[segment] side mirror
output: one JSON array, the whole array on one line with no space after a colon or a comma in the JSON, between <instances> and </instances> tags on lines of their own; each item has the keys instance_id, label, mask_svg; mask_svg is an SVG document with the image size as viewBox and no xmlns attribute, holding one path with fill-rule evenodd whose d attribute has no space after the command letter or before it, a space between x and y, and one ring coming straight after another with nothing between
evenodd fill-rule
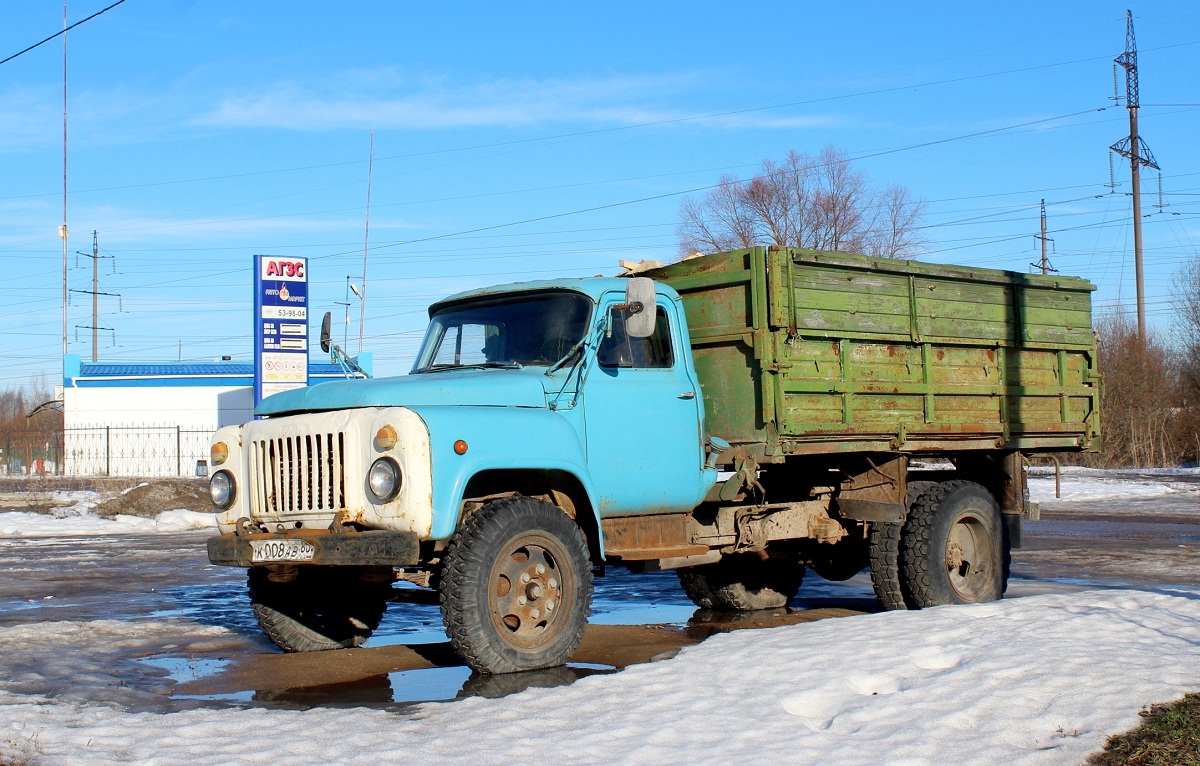
<instances>
[{"instance_id":1,"label":"side mirror","mask_svg":"<svg viewBox=\"0 0 1200 766\"><path fill-rule=\"evenodd\" d=\"M654 281L646 277L635 277L628 280L626 292L625 307L629 312L625 322L625 331L628 337L635 338L645 338L653 335L656 325L656 294Z\"/></svg>"},{"instance_id":2,"label":"side mirror","mask_svg":"<svg viewBox=\"0 0 1200 766\"><path fill-rule=\"evenodd\" d=\"M323 352L327 353L330 351L331 333L331 312L326 312L322 321L320 339L320 345Z\"/></svg>"}]
</instances>

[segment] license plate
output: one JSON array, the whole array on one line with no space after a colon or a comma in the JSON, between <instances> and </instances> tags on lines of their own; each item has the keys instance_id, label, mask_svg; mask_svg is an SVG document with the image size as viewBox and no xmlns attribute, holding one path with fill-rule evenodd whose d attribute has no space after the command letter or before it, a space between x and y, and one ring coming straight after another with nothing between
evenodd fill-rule
<instances>
[{"instance_id":1,"label":"license plate","mask_svg":"<svg viewBox=\"0 0 1200 766\"><path fill-rule=\"evenodd\" d=\"M305 541L297 539L282 539L280 540L264 540L250 541L253 562L294 561L309 561L313 560L315 549L313 545Z\"/></svg>"}]
</instances>

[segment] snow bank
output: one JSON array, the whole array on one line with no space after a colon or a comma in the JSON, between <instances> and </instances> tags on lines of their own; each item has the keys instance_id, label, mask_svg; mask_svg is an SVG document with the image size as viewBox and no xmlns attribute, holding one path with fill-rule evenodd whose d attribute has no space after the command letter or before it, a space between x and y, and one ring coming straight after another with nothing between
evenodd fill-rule
<instances>
[{"instance_id":1,"label":"snow bank","mask_svg":"<svg viewBox=\"0 0 1200 766\"><path fill-rule=\"evenodd\" d=\"M1061 496L1056 498L1053 468L1035 467L1029 470L1028 483L1031 499L1049 508L1069 509L1071 503L1090 503L1083 510L1096 513L1127 512L1133 508L1124 501L1167 500L1170 505L1156 505L1157 512L1190 515L1200 513L1200 483L1188 479L1197 475L1198 469L1192 468L1148 469L1095 469L1073 466L1063 467L1061 478ZM1172 481L1173 476L1181 480Z\"/></svg>"},{"instance_id":2,"label":"snow bank","mask_svg":"<svg viewBox=\"0 0 1200 766\"><path fill-rule=\"evenodd\" d=\"M0 512L0 538L31 537L89 536L137 533L163 533L216 528L215 514L178 509L161 513L152 519L128 515L120 515L107 519L88 514L69 516L63 518L30 512Z\"/></svg>"},{"instance_id":3,"label":"snow bank","mask_svg":"<svg viewBox=\"0 0 1200 766\"><path fill-rule=\"evenodd\" d=\"M1061 498L1055 498L1055 480L1051 478L1029 476L1028 481L1031 499L1036 502L1052 502L1056 500L1062 502L1157 498L1174 494L1194 494L1200 489L1200 485L1171 482L1139 481L1124 479L1091 479L1085 480L1064 476L1061 482Z\"/></svg>"},{"instance_id":4,"label":"snow bank","mask_svg":"<svg viewBox=\"0 0 1200 766\"><path fill-rule=\"evenodd\" d=\"M1080 476L1123 477L1169 476L1195 476L1200 475L1200 467L1165 467L1143 468L1096 468L1081 466L1062 466L1060 470L1061 475ZM1046 465L1037 465L1026 468L1029 475L1054 475L1054 467Z\"/></svg>"},{"instance_id":5,"label":"snow bank","mask_svg":"<svg viewBox=\"0 0 1200 766\"><path fill-rule=\"evenodd\" d=\"M1136 726L1142 706L1177 698L1200 685L1200 591L1149 592L1109 590L1023 598L976 606L887 613L719 635L668 660L582 680L569 687L533 690L500 700L474 698L447 704L426 704L405 715L366 709L269 710L195 710L161 716L4 693L0 700L0 739L37 743L44 764L185 763L194 766L225 764L330 764L429 763L483 766L528 762L585 764L652 763L656 766L745 763L923 764L964 761L974 764L1078 764L1109 736ZM45 659L49 664L69 649L59 643Z\"/></svg>"}]
</instances>

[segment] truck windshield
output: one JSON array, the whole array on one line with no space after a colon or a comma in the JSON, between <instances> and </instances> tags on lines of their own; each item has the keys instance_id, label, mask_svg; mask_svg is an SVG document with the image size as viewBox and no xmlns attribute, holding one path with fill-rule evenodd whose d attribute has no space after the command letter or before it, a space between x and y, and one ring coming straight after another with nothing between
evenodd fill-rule
<instances>
[{"instance_id":1,"label":"truck windshield","mask_svg":"<svg viewBox=\"0 0 1200 766\"><path fill-rule=\"evenodd\" d=\"M435 311L412 372L419 373L451 368L472 367L549 366L566 356L584 335L589 321L591 300L583 294L564 291L512 294L453 303Z\"/></svg>"}]
</instances>

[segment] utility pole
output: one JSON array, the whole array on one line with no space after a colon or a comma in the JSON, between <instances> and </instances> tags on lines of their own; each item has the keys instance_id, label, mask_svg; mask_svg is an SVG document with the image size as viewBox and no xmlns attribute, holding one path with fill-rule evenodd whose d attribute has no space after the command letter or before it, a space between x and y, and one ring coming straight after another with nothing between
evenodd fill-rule
<instances>
[{"instance_id":1,"label":"utility pole","mask_svg":"<svg viewBox=\"0 0 1200 766\"><path fill-rule=\"evenodd\" d=\"M1040 234L1037 238L1041 243L1041 257L1040 264L1030 264L1036 268L1040 268L1042 274L1045 275L1058 272L1050 264L1047 251L1047 242L1054 241L1047 237L1047 220L1044 199L1042 199L1040 206Z\"/></svg>"},{"instance_id":2,"label":"utility pole","mask_svg":"<svg viewBox=\"0 0 1200 766\"><path fill-rule=\"evenodd\" d=\"M92 320L90 326L77 326L77 329L90 329L92 333L92 362L98 362L98 331L103 330L114 332L114 346L115 344L115 331L110 327L103 327L99 325L98 314L98 297L102 295L121 298L119 294L99 291L98 276L98 263L101 258L112 258L112 256L100 256L98 249L98 232L94 230L93 235L93 247L91 253L77 251L77 255L91 258L93 262L92 288L90 291L73 289L70 291L92 295ZM113 259L113 268L115 273L115 259Z\"/></svg>"},{"instance_id":3,"label":"utility pole","mask_svg":"<svg viewBox=\"0 0 1200 766\"><path fill-rule=\"evenodd\" d=\"M1139 342L1144 344L1146 333L1140 182L1140 170L1142 166L1160 169L1150 150L1140 137L1138 129L1139 89L1136 43L1131 11L1127 11L1127 27L1125 51L1113 61L1124 68L1126 76L1126 105L1129 113L1130 127L1129 136L1121 139L1110 147L1111 151L1129 159L1131 170L1131 183L1133 218L1135 268L1137 302L1137 315Z\"/></svg>"}]
</instances>

